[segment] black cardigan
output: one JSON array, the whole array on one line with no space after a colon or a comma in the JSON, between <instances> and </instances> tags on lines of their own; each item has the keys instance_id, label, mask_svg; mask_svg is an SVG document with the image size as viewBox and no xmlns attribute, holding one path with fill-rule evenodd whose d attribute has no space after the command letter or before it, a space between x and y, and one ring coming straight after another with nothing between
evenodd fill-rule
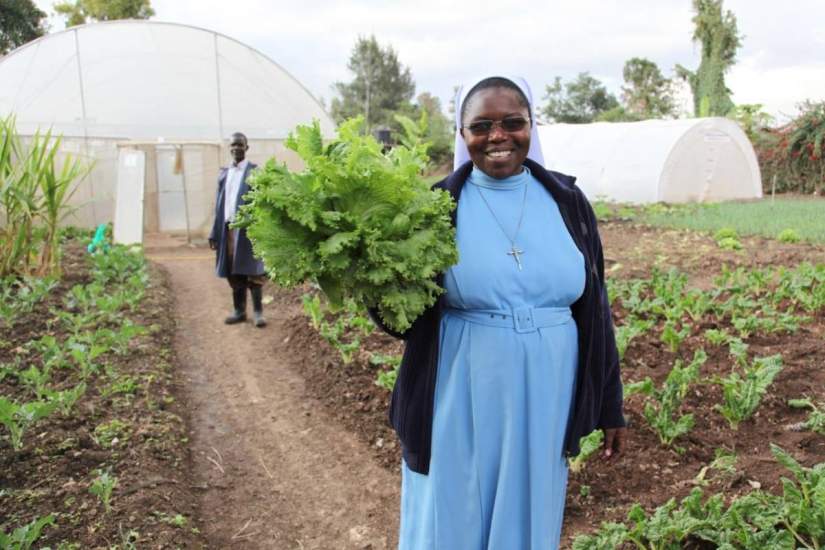
<instances>
[{"instance_id":1,"label":"black cardigan","mask_svg":"<svg viewBox=\"0 0 825 550\"><path fill-rule=\"evenodd\" d=\"M614 428L626 426L622 410L623 399L618 357L604 278L604 266L602 248L593 211L585 196L574 184L576 178L548 170L527 158L525 164L556 201L567 229L584 257L587 274L584 293L570 308L578 329L579 359L572 413L568 422L564 450L569 457L579 453L579 438L598 428ZM438 359L439 327L444 300L443 295L434 305L423 312L406 332L401 334L388 328L374 311L369 312L378 325L390 334L407 342L391 400L389 419L401 441L403 457L411 470L424 474L429 472L434 394ZM467 162L433 187L449 191L457 205L462 188L472 169L472 162ZM443 273L436 280L443 288ZM456 209L452 213L452 223L456 224Z\"/></svg>"}]
</instances>

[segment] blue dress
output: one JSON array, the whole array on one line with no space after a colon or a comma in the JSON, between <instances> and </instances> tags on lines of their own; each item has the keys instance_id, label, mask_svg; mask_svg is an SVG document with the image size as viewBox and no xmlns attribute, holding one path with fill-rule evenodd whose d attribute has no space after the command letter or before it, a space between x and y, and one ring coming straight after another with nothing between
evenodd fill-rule
<instances>
[{"instance_id":1,"label":"blue dress","mask_svg":"<svg viewBox=\"0 0 825 550\"><path fill-rule=\"evenodd\" d=\"M568 307L584 292L585 262L565 227L558 208L550 193L525 169L521 174L499 181L474 168L462 191L457 212L457 240L460 261L445 274L447 308L442 316L429 475L416 474L403 463L399 550L549 550L558 548L563 517L567 477L563 441L570 411L578 356L577 329ZM511 251L513 237L523 210L522 226L513 240L520 253L521 271Z\"/></svg>"}]
</instances>

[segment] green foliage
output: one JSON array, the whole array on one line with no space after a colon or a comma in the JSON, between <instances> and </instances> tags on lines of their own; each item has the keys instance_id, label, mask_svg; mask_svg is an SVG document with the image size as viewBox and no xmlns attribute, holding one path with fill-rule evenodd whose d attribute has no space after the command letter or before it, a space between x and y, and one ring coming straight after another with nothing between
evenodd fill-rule
<instances>
[{"instance_id":1,"label":"green foliage","mask_svg":"<svg viewBox=\"0 0 825 550\"><path fill-rule=\"evenodd\" d=\"M104 448L112 448L124 442L130 436L131 428L129 424L118 419L113 419L108 422L102 423L96 426L92 435L92 439L99 445Z\"/></svg>"},{"instance_id":2,"label":"green foliage","mask_svg":"<svg viewBox=\"0 0 825 550\"><path fill-rule=\"evenodd\" d=\"M84 24L90 21L107 21L123 19L148 19L155 15L150 0L65 0L54 5L55 12L66 18L66 27Z\"/></svg>"},{"instance_id":3,"label":"green foliage","mask_svg":"<svg viewBox=\"0 0 825 550\"><path fill-rule=\"evenodd\" d=\"M353 300L347 299L341 307L331 307L322 301L319 294L312 295L304 294L302 298L305 314L309 317L313 327L330 345L338 351L344 364L348 364L353 361L355 353L360 349L362 337L369 335L374 330L374 325L367 315L363 307Z\"/></svg>"},{"instance_id":4,"label":"green foliage","mask_svg":"<svg viewBox=\"0 0 825 550\"><path fill-rule=\"evenodd\" d=\"M777 240L781 242L788 243L795 243L800 242L801 238L795 230L790 228L786 228L781 231L777 236Z\"/></svg>"},{"instance_id":5,"label":"green foliage","mask_svg":"<svg viewBox=\"0 0 825 550\"><path fill-rule=\"evenodd\" d=\"M392 391L397 380L398 372L401 362L403 356L395 355L373 354L370 358L370 363L379 367L388 366L390 370L380 369L376 377L375 384L389 391Z\"/></svg>"},{"instance_id":6,"label":"green foliage","mask_svg":"<svg viewBox=\"0 0 825 550\"><path fill-rule=\"evenodd\" d=\"M656 388L651 378L647 376L644 381L629 384L624 388L627 396L640 393L649 397L645 400L643 415L647 421L657 433L662 444L667 446L671 445L676 438L690 431L693 427L694 419L692 414L687 414L677 417L678 412L690 386L698 380L700 368L708 358L703 349L699 349L694 354L692 361L685 367L680 359L675 363L661 388Z\"/></svg>"},{"instance_id":7,"label":"green foliage","mask_svg":"<svg viewBox=\"0 0 825 550\"><path fill-rule=\"evenodd\" d=\"M815 242L825 243L825 199L814 199L778 197L774 200L768 199L757 201L699 204L687 205L660 211L646 209L642 218L643 223L659 226L702 231L714 232L722 227L730 227L735 229L739 235L758 235L767 238L775 238L780 231L790 228L796 231L803 240Z\"/></svg>"},{"instance_id":8,"label":"green foliage","mask_svg":"<svg viewBox=\"0 0 825 550\"><path fill-rule=\"evenodd\" d=\"M622 88L622 98L627 112L640 120L655 118L663 118L673 116L677 110L673 96L673 88L671 80L664 77L656 63L645 58L634 57L625 62L623 73L625 84Z\"/></svg>"},{"instance_id":9,"label":"green foliage","mask_svg":"<svg viewBox=\"0 0 825 550\"><path fill-rule=\"evenodd\" d=\"M90 484L89 489L90 493L98 497L103 504L106 512L112 511L110 503L113 490L118 485L118 478L111 475L110 471L103 471L99 469L94 472L96 476Z\"/></svg>"},{"instance_id":10,"label":"green foliage","mask_svg":"<svg viewBox=\"0 0 825 550\"><path fill-rule=\"evenodd\" d=\"M38 278L34 277L24 277L19 279L15 277L0 278L0 324L10 328L14 325L18 317L24 314L32 312L35 308L58 284L57 280L51 277Z\"/></svg>"},{"instance_id":11,"label":"green foliage","mask_svg":"<svg viewBox=\"0 0 825 550\"><path fill-rule=\"evenodd\" d=\"M810 409L809 417L803 422L798 425L798 429L812 431L825 436L825 401L815 405L812 399L805 397L803 398L788 400L788 405L794 408Z\"/></svg>"},{"instance_id":12,"label":"green foliage","mask_svg":"<svg viewBox=\"0 0 825 550\"><path fill-rule=\"evenodd\" d=\"M735 229L728 227L723 227L716 231L714 235L714 239L719 247L724 250L740 250L742 247L738 234Z\"/></svg>"},{"instance_id":13,"label":"green foliage","mask_svg":"<svg viewBox=\"0 0 825 550\"><path fill-rule=\"evenodd\" d=\"M714 453L715 457L713 461L702 468L693 481L695 485L707 485L707 480L708 472L713 471L717 472L723 476L730 478L736 475L737 471L736 467L737 457L735 453L722 448L717 448Z\"/></svg>"},{"instance_id":14,"label":"green foliage","mask_svg":"<svg viewBox=\"0 0 825 550\"><path fill-rule=\"evenodd\" d=\"M38 8L32 0L3 0L0 11L0 57L14 49L45 34L47 25L47 14Z\"/></svg>"},{"instance_id":15,"label":"green foliage","mask_svg":"<svg viewBox=\"0 0 825 550\"><path fill-rule=\"evenodd\" d=\"M701 488L694 489L678 506L673 498L649 515L636 503L627 514L627 523L603 523L597 534L577 536L573 544L573 550L610 550L629 546L641 550L672 550L708 546L725 550L750 550L773 549L777 550L820 549L825 545L825 507L821 506L825 498L825 463L806 469L779 447L772 444L771 448L776 460L792 474L792 479L782 478L782 495L775 495L757 490L736 498L726 508L722 494L716 494L704 500Z\"/></svg>"},{"instance_id":16,"label":"green foliage","mask_svg":"<svg viewBox=\"0 0 825 550\"><path fill-rule=\"evenodd\" d=\"M691 326L684 323L680 328L675 320L667 320L664 325L661 337L661 341L668 345L669 350L674 353L677 352L681 344L690 334Z\"/></svg>"},{"instance_id":17,"label":"green foliage","mask_svg":"<svg viewBox=\"0 0 825 550\"><path fill-rule=\"evenodd\" d=\"M542 110L543 114L552 121L563 123L586 123L593 122L601 114L619 106L617 99L607 91L606 87L597 79L591 76L586 71L579 74L576 80L562 84L561 77L556 76L553 84L546 86L546 93L544 99L546 103Z\"/></svg>"},{"instance_id":18,"label":"green foliage","mask_svg":"<svg viewBox=\"0 0 825 550\"><path fill-rule=\"evenodd\" d=\"M738 33L736 17L731 11L723 12L723 0L692 0L695 13L693 20L695 26L693 40L701 45L701 62L695 73L680 65L676 66L677 75L689 83L693 95L695 116L727 116L735 106L730 98L730 92L725 83L724 75L735 62L737 49L741 46L741 38Z\"/></svg>"},{"instance_id":19,"label":"green foliage","mask_svg":"<svg viewBox=\"0 0 825 550\"><path fill-rule=\"evenodd\" d=\"M653 328L654 320L644 320L631 316L624 324L615 326L615 337L620 360L623 359L627 349L633 339L644 334Z\"/></svg>"},{"instance_id":20,"label":"green foliage","mask_svg":"<svg viewBox=\"0 0 825 550\"><path fill-rule=\"evenodd\" d=\"M307 281L316 281L334 307L340 307L347 298L377 309L386 323L400 331L406 330L412 322L442 291L433 280L435 276L458 261L449 214L454 204L446 192L429 189L420 178L423 152L401 146L384 155L373 137L361 135L362 120L356 119L340 126L338 138L324 147L318 124L299 126L287 141L287 146L298 153L305 162L306 170L295 173L272 160L254 175L242 211L243 222L256 253L264 262L272 279L282 287L293 287Z\"/></svg>"},{"instance_id":21,"label":"green foliage","mask_svg":"<svg viewBox=\"0 0 825 550\"><path fill-rule=\"evenodd\" d=\"M604 439L604 434L602 430L596 430L581 438L579 443L580 447L580 453L568 461L569 470L573 473L578 473L584 469L586 463L590 458L594 454L598 451L601 446Z\"/></svg>"},{"instance_id":22,"label":"green foliage","mask_svg":"<svg viewBox=\"0 0 825 550\"><path fill-rule=\"evenodd\" d=\"M727 116L737 122L754 145L759 141L760 132L771 125L773 121L773 117L769 114L763 111L763 104L740 104L735 106L733 110L729 112Z\"/></svg>"},{"instance_id":23,"label":"green foliage","mask_svg":"<svg viewBox=\"0 0 825 550\"><path fill-rule=\"evenodd\" d=\"M354 78L350 83L336 82L333 86L340 97L333 98L330 108L331 115L339 124L348 119L362 116L364 120L364 129L368 134L376 124L391 126L393 121L393 114L412 99L415 91L415 84L409 68L401 64L392 46L382 47L373 35L368 38L359 37L354 46L347 66Z\"/></svg>"},{"instance_id":24,"label":"green foliage","mask_svg":"<svg viewBox=\"0 0 825 550\"><path fill-rule=\"evenodd\" d=\"M302 294L302 304L304 312L310 319L312 325L316 330L320 329L321 324L324 319L324 312L321 306L321 299L319 294Z\"/></svg>"},{"instance_id":25,"label":"green foliage","mask_svg":"<svg viewBox=\"0 0 825 550\"><path fill-rule=\"evenodd\" d=\"M59 404L55 401L38 400L21 403L10 400L0 396L0 422L8 430L13 448L17 451L23 447L22 438L25 432L38 421L48 416L58 408Z\"/></svg>"},{"instance_id":26,"label":"green foliage","mask_svg":"<svg viewBox=\"0 0 825 550\"><path fill-rule=\"evenodd\" d=\"M36 518L26 525L16 528L9 535L0 531L0 547L4 550L30 550L41 536L43 529L47 526L55 526L55 519L53 514L48 515L40 518Z\"/></svg>"},{"instance_id":27,"label":"green foliage","mask_svg":"<svg viewBox=\"0 0 825 550\"><path fill-rule=\"evenodd\" d=\"M389 125L390 130L395 137L394 142L410 147L410 143L406 139L411 134L408 128L398 120L399 116L415 122L416 129L415 133L418 137L418 142L426 144L426 151L429 158L428 166L439 166L452 161L455 128L453 121L445 116L442 110L440 99L428 92L422 92L417 97L415 103L402 103L394 113Z\"/></svg>"},{"instance_id":28,"label":"green foliage","mask_svg":"<svg viewBox=\"0 0 825 550\"><path fill-rule=\"evenodd\" d=\"M777 129L766 129L755 136L754 143L762 174L764 188L766 192L780 192L815 193L821 195L825 192L825 109L825 101L815 102L805 101L799 107L799 113L794 120Z\"/></svg>"},{"instance_id":29,"label":"green foliage","mask_svg":"<svg viewBox=\"0 0 825 550\"><path fill-rule=\"evenodd\" d=\"M67 204L76 189L75 182L87 173L89 167L84 165L75 157L63 156L61 169L57 169L57 155L60 149L61 137L53 138L50 130L43 134L36 132L29 143L24 147L16 131L15 119L11 116L0 120L0 218L5 222L0 228L0 277L29 275L58 276L60 272L59 256L60 234L58 225L73 209Z\"/></svg>"},{"instance_id":30,"label":"green foliage","mask_svg":"<svg viewBox=\"0 0 825 550\"><path fill-rule=\"evenodd\" d=\"M737 430L740 423L753 415L775 377L783 369L781 355L757 358L750 364L742 364L741 355L729 376L722 378L717 378L715 382L723 388L723 403L715 406L728 421L732 429Z\"/></svg>"}]
</instances>

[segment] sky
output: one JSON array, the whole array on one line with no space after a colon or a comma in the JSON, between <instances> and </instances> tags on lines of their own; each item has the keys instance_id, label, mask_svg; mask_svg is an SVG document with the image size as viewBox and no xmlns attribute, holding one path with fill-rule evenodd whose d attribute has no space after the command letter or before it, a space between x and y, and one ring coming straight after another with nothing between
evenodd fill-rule
<instances>
[{"instance_id":1,"label":"sky","mask_svg":"<svg viewBox=\"0 0 825 550\"><path fill-rule=\"evenodd\" d=\"M645 57L655 62L668 77L677 63L694 70L699 64L700 48L692 42L692 1L686 0L524 0L520 3L483 0L314 0L309 2L272 0L152 0L156 20L197 26L228 35L262 52L284 68L327 104L334 95L332 83L353 79L346 65L357 37L374 35L380 44L392 46L403 65L410 67L418 93L426 91L440 97L445 110L456 84L493 72L525 76L539 105L546 85L559 75L566 82L585 70L603 82L613 94L620 94L623 64L631 57ZM736 103L760 103L781 122L796 114L799 102L825 98L825 0L725 0L725 8L735 13L743 40L737 62L725 78ZM34 0L40 8L52 15L53 0ZM684 110L689 109L690 93L683 89L680 95ZM63 29L62 19L50 17L52 31Z\"/></svg>"}]
</instances>

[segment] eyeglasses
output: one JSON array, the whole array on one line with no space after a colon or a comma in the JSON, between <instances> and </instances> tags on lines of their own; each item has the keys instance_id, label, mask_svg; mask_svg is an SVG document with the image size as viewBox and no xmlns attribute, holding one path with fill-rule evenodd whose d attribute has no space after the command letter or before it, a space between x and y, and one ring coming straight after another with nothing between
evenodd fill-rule
<instances>
[{"instance_id":1,"label":"eyeglasses","mask_svg":"<svg viewBox=\"0 0 825 550\"><path fill-rule=\"evenodd\" d=\"M521 131L530 123L530 119L522 117L509 117L496 121L487 119L481 120L477 120L461 128L466 128L472 134L476 136L482 136L487 135L492 131L495 126L500 126L502 130L509 133Z\"/></svg>"}]
</instances>

